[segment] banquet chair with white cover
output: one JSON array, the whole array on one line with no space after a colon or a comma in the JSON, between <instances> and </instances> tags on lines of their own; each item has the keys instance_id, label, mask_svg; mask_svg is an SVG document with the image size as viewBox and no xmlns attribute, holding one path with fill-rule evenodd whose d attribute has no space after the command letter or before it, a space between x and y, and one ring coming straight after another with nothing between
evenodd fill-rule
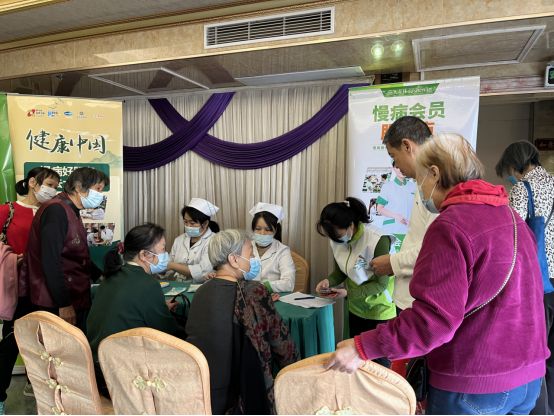
<instances>
[{"instance_id":1,"label":"banquet chair with white cover","mask_svg":"<svg viewBox=\"0 0 554 416\"><path fill-rule=\"evenodd\" d=\"M210 379L208 363L200 350L193 345L173 336L151 328L137 328L110 335L100 343L98 354L101 366L116 414L211 414L210 389Z\"/></svg>"},{"instance_id":2,"label":"banquet chair with white cover","mask_svg":"<svg viewBox=\"0 0 554 416\"><path fill-rule=\"evenodd\" d=\"M275 381L275 391L277 414L415 414L416 402L414 391L405 379L393 371L371 361L366 361L353 375L333 370L326 370L325 365L333 353L327 353L305 359L286 367L279 372Z\"/></svg>"}]
</instances>

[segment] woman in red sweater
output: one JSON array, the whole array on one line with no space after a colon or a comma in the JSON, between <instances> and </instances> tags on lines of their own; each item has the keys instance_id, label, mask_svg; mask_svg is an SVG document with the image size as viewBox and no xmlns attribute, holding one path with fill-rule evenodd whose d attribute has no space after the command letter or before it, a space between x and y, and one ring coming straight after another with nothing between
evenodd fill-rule
<instances>
[{"instance_id":1,"label":"woman in red sweater","mask_svg":"<svg viewBox=\"0 0 554 416\"><path fill-rule=\"evenodd\" d=\"M396 318L339 345L328 366L343 371L353 372L363 360L384 356L390 359L401 359L426 355L430 374L426 414L528 414L534 407L545 372L545 360L549 353L546 343L544 312L542 306L543 286L534 237L530 229L509 206L507 193L502 186L495 186L482 180L483 168L470 144L456 134L441 134L430 138L421 148L416 161L418 184L423 205L430 211L441 213L427 230L415 267L409 291L415 301Z\"/></svg>"},{"instance_id":2,"label":"woman in red sweater","mask_svg":"<svg viewBox=\"0 0 554 416\"><path fill-rule=\"evenodd\" d=\"M60 180L58 173L48 168L38 167L31 170L24 179L16 183L16 191L23 199L10 203L0 205L0 227L4 227L10 215L10 206L13 207L13 216L7 230L7 243L21 259L26 250L31 225L35 214L40 204L47 201L56 195L56 189ZM12 321L3 321L2 338L0 342L0 415L4 413L4 403L7 397L6 392L10 384L12 371L18 354L18 350L13 331L13 324L16 319L30 312L27 299L21 297Z\"/></svg>"}]
</instances>

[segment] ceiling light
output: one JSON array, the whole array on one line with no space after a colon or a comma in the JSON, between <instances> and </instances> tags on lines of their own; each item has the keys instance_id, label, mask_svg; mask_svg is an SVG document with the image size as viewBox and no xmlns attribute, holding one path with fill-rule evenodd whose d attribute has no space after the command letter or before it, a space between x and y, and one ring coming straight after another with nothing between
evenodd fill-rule
<instances>
[{"instance_id":1,"label":"ceiling light","mask_svg":"<svg viewBox=\"0 0 554 416\"><path fill-rule=\"evenodd\" d=\"M401 54L404 48L405 44L405 42L401 40L397 40L393 42L390 47L391 51L396 55L397 55Z\"/></svg>"},{"instance_id":2,"label":"ceiling light","mask_svg":"<svg viewBox=\"0 0 554 416\"><path fill-rule=\"evenodd\" d=\"M383 56L384 52L384 47L382 43L377 43L373 45L371 49L371 54L375 59L379 59Z\"/></svg>"}]
</instances>

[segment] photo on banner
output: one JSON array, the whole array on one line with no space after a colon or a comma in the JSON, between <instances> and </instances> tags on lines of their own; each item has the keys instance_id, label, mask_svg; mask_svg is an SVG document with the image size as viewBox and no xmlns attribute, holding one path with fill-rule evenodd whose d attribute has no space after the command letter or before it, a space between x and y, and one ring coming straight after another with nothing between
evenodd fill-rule
<instances>
[{"instance_id":1,"label":"photo on banner","mask_svg":"<svg viewBox=\"0 0 554 416\"><path fill-rule=\"evenodd\" d=\"M390 84L351 88L349 94L347 167L348 171L348 194L359 198L366 204L373 224L380 228L385 232L397 236L396 241L392 250L398 251L407 232L417 186L414 179L405 177L399 169L395 168L383 142L384 136L392 123L403 116L415 116L425 121L433 133L457 133L463 135L476 149L476 141L479 103L480 81L478 76L465 78Z\"/></svg>"},{"instance_id":2,"label":"photo on banner","mask_svg":"<svg viewBox=\"0 0 554 416\"><path fill-rule=\"evenodd\" d=\"M104 172L110 179L110 184L104 188L105 199L99 207L80 211L85 228L92 229L91 224L105 224L110 226L110 241L121 240L123 220L122 214L123 176L122 102L41 96L8 95L8 109L9 127L16 181L22 179L32 169L38 166L47 167L57 172L61 179L58 191L62 191L69 175L76 169L82 167L91 167ZM105 241L99 236L98 242Z\"/></svg>"}]
</instances>

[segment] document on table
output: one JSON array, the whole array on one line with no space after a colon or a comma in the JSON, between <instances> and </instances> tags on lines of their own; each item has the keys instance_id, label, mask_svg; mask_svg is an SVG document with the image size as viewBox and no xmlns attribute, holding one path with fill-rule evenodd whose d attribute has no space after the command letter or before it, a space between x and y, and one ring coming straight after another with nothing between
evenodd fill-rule
<instances>
[{"instance_id":1,"label":"document on table","mask_svg":"<svg viewBox=\"0 0 554 416\"><path fill-rule=\"evenodd\" d=\"M191 284L188 289L187 292L189 293L193 293L197 291L197 289L203 284Z\"/></svg>"},{"instance_id":2,"label":"document on table","mask_svg":"<svg viewBox=\"0 0 554 416\"><path fill-rule=\"evenodd\" d=\"M184 292L186 292L186 288L181 287L181 288L172 287L169 291L165 293L165 296L175 296L180 294Z\"/></svg>"},{"instance_id":3,"label":"document on table","mask_svg":"<svg viewBox=\"0 0 554 416\"><path fill-rule=\"evenodd\" d=\"M294 292L294 293L280 297L279 301L293 305L298 306L305 308L320 308L335 303L335 301L331 299L327 299L299 292Z\"/></svg>"}]
</instances>

